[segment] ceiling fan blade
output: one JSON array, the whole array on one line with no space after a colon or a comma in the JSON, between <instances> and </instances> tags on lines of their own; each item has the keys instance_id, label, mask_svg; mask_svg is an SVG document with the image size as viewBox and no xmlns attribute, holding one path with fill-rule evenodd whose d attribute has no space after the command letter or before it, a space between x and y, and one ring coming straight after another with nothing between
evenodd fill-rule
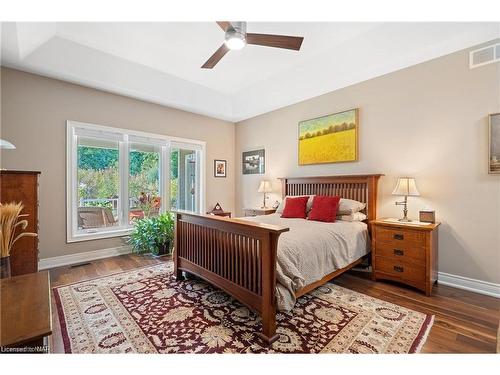
<instances>
[{"instance_id":1,"label":"ceiling fan blade","mask_svg":"<svg viewBox=\"0 0 500 375\"><path fill-rule=\"evenodd\" d=\"M222 58L229 50L224 43L222 46L204 63L201 68L208 69L212 69Z\"/></svg>"},{"instance_id":2,"label":"ceiling fan blade","mask_svg":"<svg viewBox=\"0 0 500 375\"><path fill-rule=\"evenodd\" d=\"M218 21L216 22L223 31L226 31L231 25L231 23L226 21Z\"/></svg>"},{"instance_id":3,"label":"ceiling fan blade","mask_svg":"<svg viewBox=\"0 0 500 375\"><path fill-rule=\"evenodd\" d=\"M294 50L300 50L303 39L303 37L288 36L282 35L263 34L247 33L246 36L246 40L248 44L279 48L289 49Z\"/></svg>"}]
</instances>

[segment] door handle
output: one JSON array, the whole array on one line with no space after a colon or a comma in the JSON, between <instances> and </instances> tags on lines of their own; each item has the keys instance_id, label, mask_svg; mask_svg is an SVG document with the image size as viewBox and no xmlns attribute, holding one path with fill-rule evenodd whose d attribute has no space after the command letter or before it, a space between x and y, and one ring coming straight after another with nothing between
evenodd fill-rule
<instances>
[{"instance_id":1,"label":"door handle","mask_svg":"<svg viewBox=\"0 0 500 375\"><path fill-rule=\"evenodd\" d=\"M402 234L395 234L394 233L393 238L397 240L402 240L404 239L404 235Z\"/></svg>"}]
</instances>

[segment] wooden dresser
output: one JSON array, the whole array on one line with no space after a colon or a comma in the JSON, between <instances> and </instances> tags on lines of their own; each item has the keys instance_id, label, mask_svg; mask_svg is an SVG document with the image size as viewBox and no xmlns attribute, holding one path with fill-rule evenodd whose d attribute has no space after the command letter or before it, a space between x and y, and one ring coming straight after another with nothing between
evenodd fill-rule
<instances>
[{"instance_id":1,"label":"wooden dresser","mask_svg":"<svg viewBox=\"0 0 500 375\"><path fill-rule=\"evenodd\" d=\"M370 221L372 237L372 257L373 279L386 279L400 282L412 286L425 292L427 296L431 296L433 284L437 281L438 265L438 228L440 223L425 225L417 225L396 223L379 220Z\"/></svg>"},{"instance_id":2,"label":"wooden dresser","mask_svg":"<svg viewBox=\"0 0 500 375\"><path fill-rule=\"evenodd\" d=\"M4 203L17 202L22 202L24 206L22 213L30 215L27 218L29 224L25 231L38 233L38 179L40 172L34 171L14 171L0 170L0 202ZM20 275L28 273L37 272L38 268L38 237L23 237L16 242L13 247L10 258L11 272L12 276Z\"/></svg>"}]
</instances>

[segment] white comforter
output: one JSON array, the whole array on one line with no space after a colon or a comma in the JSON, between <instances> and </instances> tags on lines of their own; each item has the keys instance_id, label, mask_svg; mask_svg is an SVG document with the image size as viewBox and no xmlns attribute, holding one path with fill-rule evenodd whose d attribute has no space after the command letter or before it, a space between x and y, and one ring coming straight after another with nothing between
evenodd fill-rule
<instances>
[{"instance_id":1,"label":"white comforter","mask_svg":"<svg viewBox=\"0 0 500 375\"><path fill-rule=\"evenodd\" d=\"M369 252L369 246L367 226L364 222L355 222L337 221L333 223L326 223L301 219L295 219L281 218L279 214L241 218L254 222L271 224L290 228L290 231L280 235L278 244L277 263L277 304L279 310L291 310L295 302L294 292L309 284L319 280L328 274L346 266Z\"/></svg>"}]
</instances>

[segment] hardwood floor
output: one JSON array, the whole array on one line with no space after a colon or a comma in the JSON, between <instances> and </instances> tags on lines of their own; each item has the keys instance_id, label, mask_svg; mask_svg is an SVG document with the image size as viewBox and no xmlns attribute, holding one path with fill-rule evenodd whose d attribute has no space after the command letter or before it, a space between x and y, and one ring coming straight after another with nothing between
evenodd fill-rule
<instances>
[{"instance_id":1,"label":"hardwood floor","mask_svg":"<svg viewBox=\"0 0 500 375\"><path fill-rule=\"evenodd\" d=\"M440 285L435 286L430 298L418 291L392 283L379 281L375 282L369 279L367 273L349 272L335 279L335 283L346 288L421 312L435 315L435 321L427 340L422 350L423 353L495 353L497 344L497 330L499 326L500 314L500 299ZM51 284L54 287L90 279L140 267L157 264L169 260L169 258L155 258L147 256L139 256L130 254L91 262L90 264L76 267L63 267L50 270ZM51 340L51 348L54 353L64 353L61 333L55 304L53 298L53 334Z\"/></svg>"}]
</instances>

